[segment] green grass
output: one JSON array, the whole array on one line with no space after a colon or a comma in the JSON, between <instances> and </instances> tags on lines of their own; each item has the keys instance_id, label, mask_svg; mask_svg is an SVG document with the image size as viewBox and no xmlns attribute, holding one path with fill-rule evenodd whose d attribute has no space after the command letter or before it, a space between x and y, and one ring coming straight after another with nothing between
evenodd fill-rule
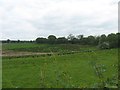
<instances>
[{"instance_id":1,"label":"green grass","mask_svg":"<svg viewBox=\"0 0 120 90\"><path fill-rule=\"evenodd\" d=\"M95 50L96 48L92 46L84 45L86 46L81 45L71 44L56 44L52 45L48 44L43 44L29 43L11 43L7 44L9 43L6 43L2 44L2 46L3 51L6 50L21 51L38 52L52 52L50 51L55 52L63 52L76 51L91 50Z\"/></svg>"},{"instance_id":2,"label":"green grass","mask_svg":"<svg viewBox=\"0 0 120 90\"><path fill-rule=\"evenodd\" d=\"M15 58L10 59L8 58L3 58L3 88L37 88L46 87L51 88L49 87L60 88L65 88L72 87L83 88L88 87L86 88L100 87L101 83L101 82L105 81L106 83L107 78L111 79L111 81L107 83L108 87L115 86L115 82L117 82L116 78L118 73L117 66L116 66L118 62L118 53L117 49L112 49L110 50L100 50L92 52L83 52L67 55L67 54L59 56L60 55L55 55L43 57L41 56L37 57ZM104 65L105 70L106 71L102 73L104 77L101 79L96 75L95 70L92 65L91 62L97 63L95 64L98 65ZM34 48L39 47L39 46L31 44L32 45L27 46L27 44L26 44L22 46L20 44L20 47L15 45L16 46L9 47L11 46L3 46L3 49L5 50L11 49L11 50L15 49L19 50L18 47L21 48ZM40 45L40 47L46 47L48 46L46 45ZM114 77L115 75L115 80L113 80L112 78ZM84 50L84 46L82 49ZM112 84L112 81L114 81L114 82ZM60 46L56 46L59 47L60 49ZM51 46L50 46L48 47L53 47ZM65 45L61 46L62 47Z\"/></svg>"}]
</instances>

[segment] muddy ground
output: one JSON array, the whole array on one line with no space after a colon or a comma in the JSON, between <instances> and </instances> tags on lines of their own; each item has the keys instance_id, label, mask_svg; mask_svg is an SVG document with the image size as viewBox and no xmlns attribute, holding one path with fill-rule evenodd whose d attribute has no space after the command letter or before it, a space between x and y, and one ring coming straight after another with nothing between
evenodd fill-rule
<instances>
[{"instance_id":1,"label":"muddy ground","mask_svg":"<svg viewBox=\"0 0 120 90\"><path fill-rule=\"evenodd\" d=\"M0 56L4 57L7 56L11 56L9 57L14 56L24 56L37 55L42 55L51 54L53 53L49 53L39 52L22 52L10 51L0 51Z\"/></svg>"}]
</instances>

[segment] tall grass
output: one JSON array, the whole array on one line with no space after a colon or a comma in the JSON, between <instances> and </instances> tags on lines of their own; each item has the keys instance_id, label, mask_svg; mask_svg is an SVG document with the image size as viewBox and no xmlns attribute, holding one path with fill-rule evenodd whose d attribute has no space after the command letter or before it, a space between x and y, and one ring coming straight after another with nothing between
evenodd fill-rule
<instances>
[{"instance_id":1,"label":"tall grass","mask_svg":"<svg viewBox=\"0 0 120 90\"><path fill-rule=\"evenodd\" d=\"M106 88L118 88L118 75L117 74L113 74L113 77L111 78L107 77L107 79L104 75L104 72L106 72L106 66L104 64L100 64L99 59L97 58L100 58L96 56L96 52L93 51L92 53L94 54L91 55L91 59L92 57L93 59L90 63L92 66L94 70L96 75L99 79L99 82L95 84L94 88L95 87ZM116 73L118 70L117 64L118 66L118 64L117 63L112 65L115 66Z\"/></svg>"},{"instance_id":2,"label":"tall grass","mask_svg":"<svg viewBox=\"0 0 120 90\"><path fill-rule=\"evenodd\" d=\"M70 54L67 54L60 56L56 54L50 49L49 50L50 53L51 51L52 55L43 57L39 56L40 57L26 57L14 58L10 59L8 58L4 58L3 63L3 87L18 87L20 88L24 87L46 88L90 88L88 87L95 88L102 88L107 87L107 88L111 87L113 88L117 88L117 71L118 67L117 65L116 50L107 50L103 51L87 52L88 51Z\"/></svg>"}]
</instances>

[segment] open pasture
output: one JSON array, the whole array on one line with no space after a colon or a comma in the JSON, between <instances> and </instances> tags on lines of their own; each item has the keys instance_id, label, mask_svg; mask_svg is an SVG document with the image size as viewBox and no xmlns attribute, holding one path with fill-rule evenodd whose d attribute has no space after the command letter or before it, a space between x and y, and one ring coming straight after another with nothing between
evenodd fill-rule
<instances>
[{"instance_id":1,"label":"open pasture","mask_svg":"<svg viewBox=\"0 0 120 90\"><path fill-rule=\"evenodd\" d=\"M44 51L48 52L49 48L53 48L50 50L54 50L50 52L54 52L55 48L58 48L55 50L59 50L56 52L60 52L60 50L67 51L67 50L76 51L74 50L79 51L81 50L81 52L74 53L70 54L63 54L57 55L59 54L53 54L49 56L47 55L43 56L39 55L35 57L31 56L27 57L22 57L16 58L18 57L8 58L3 57L3 88L52 88L50 87L57 88L68 88L72 87L81 88L90 88L105 87L116 88L118 83L117 76L118 78L118 50L116 49L102 50L98 50L94 47L82 46L77 45L77 47L71 45L67 46L63 45L59 45L55 47L55 45L48 45L28 44L30 45L24 44L19 46L14 44L12 45L11 43L11 46L6 46L8 45L3 46L3 50L12 50L16 52L17 51L24 51L26 50L31 52L33 48L33 52L35 52L34 50L38 49L39 52L44 52ZM94 50L92 51L88 52L90 51L88 50Z\"/></svg>"},{"instance_id":2,"label":"open pasture","mask_svg":"<svg viewBox=\"0 0 120 90\"><path fill-rule=\"evenodd\" d=\"M53 45L49 44L43 44L29 43L11 43L7 44L9 43L5 43L3 44L2 45L2 50L4 51L9 50L13 50L15 52L16 51L20 51L18 52L22 51L35 52L63 52L76 51L80 51L83 50L81 51L85 50L83 51L88 50L96 50L96 48L92 46L85 45L73 44L51 44Z\"/></svg>"}]
</instances>

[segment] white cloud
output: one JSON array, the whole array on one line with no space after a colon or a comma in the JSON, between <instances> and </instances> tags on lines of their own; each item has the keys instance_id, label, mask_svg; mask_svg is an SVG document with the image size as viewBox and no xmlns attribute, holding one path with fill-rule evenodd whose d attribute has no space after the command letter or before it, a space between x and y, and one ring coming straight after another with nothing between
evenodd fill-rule
<instances>
[{"instance_id":1,"label":"white cloud","mask_svg":"<svg viewBox=\"0 0 120 90\"><path fill-rule=\"evenodd\" d=\"M109 34L107 33L117 32L118 7L118 0L0 0L0 29L2 34L2 38L0 39L34 39L39 36L43 36L46 37L50 34L54 34L58 36L65 36L71 33L76 34L80 34L91 35L89 34L98 35L104 33Z\"/></svg>"}]
</instances>

